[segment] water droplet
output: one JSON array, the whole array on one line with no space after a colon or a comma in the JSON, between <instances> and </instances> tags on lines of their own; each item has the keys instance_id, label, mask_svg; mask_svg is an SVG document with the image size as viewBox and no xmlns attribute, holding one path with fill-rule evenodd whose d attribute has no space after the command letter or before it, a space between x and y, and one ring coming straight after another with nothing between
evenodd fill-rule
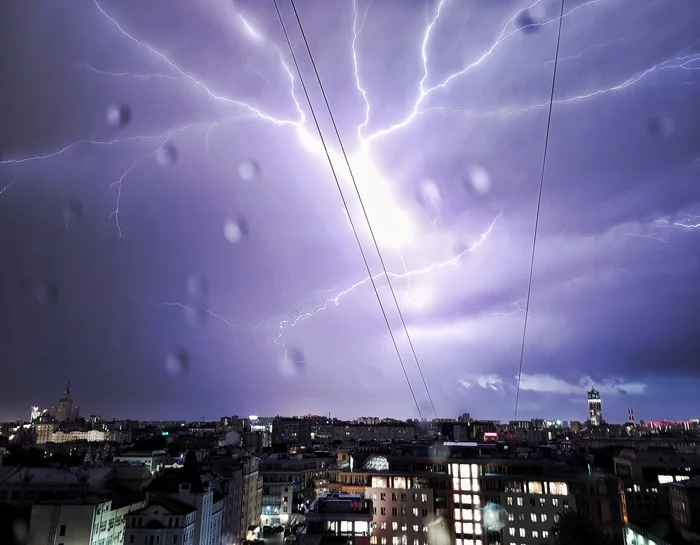
<instances>
[{"instance_id":1,"label":"water droplet","mask_svg":"<svg viewBox=\"0 0 700 545\"><path fill-rule=\"evenodd\" d=\"M647 130L652 137L658 139L664 139L669 137L674 132L674 122L672 118L666 117L654 117L649 119L647 126Z\"/></svg>"},{"instance_id":2,"label":"water droplet","mask_svg":"<svg viewBox=\"0 0 700 545\"><path fill-rule=\"evenodd\" d=\"M58 301L59 295L59 290L58 285L52 282L43 282L36 285L34 293L37 300L40 304L54 304Z\"/></svg>"},{"instance_id":3,"label":"water droplet","mask_svg":"<svg viewBox=\"0 0 700 545\"><path fill-rule=\"evenodd\" d=\"M186 323L193 326L201 326L205 325L208 320L209 314L205 309L199 309L188 307L183 308L183 315Z\"/></svg>"},{"instance_id":4,"label":"water droplet","mask_svg":"<svg viewBox=\"0 0 700 545\"><path fill-rule=\"evenodd\" d=\"M486 170L480 166L474 165L469 169L468 176L469 184L474 191L479 194L485 194L489 192L491 187L491 180L490 176Z\"/></svg>"},{"instance_id":5,"label":"water droplet","mask_svg":"<svg viewBox=\"0 0 700 545\"><path fill-rule=\"evenodd\" d=\"M482 516L483 526L489 531L499 531L507 525L508 521L508 513L504 508L497 504L489 501L482 509Z\"/></svg>"},{"instance_id":6,"label":"water droplet","mask_svg":"<svg viewBox=\"0 0 700 545\"><path fill-rule=\"evenodd\" d=\"M248 234L248 226L246 221L243 217L238 219L228 219L224 225L224 236L230 243L234 244L239 242Z\"/></svg>"},{"instance_id":7,"label":"water droplet","mask_svg":"<svg viewBox=\"0 0 700 545\"><path fill-rule=\"evenodd\" d=\"M294 377L303 373L306 362L306 358L304 353L301 349L294 347L287 349L287 350L285 355L280 362L280 371L282 375L288 378Z\"/></svg>"},{"instance_id":8,"label":"water droplet","mask_svg":"<svg viewBox=\"0 0 700 545\"><path fill-rule=\"evenodd\" d=\"M82 220L83 216L83 206L81 202L77 200L72 200L62 209L62 218L67 229L69 226Z\"/></svg>"},{"instance_id":9,"label":"water droplet","mask_svg":"<svg viewBox=\"0 0 700 545\"><path fill-rule=\"evenodd\" d=\"M451 545L450 533L448 529L447 524L442 517L437 517L431 520L426 519L424 522L428 529L428 545Z\"/></svg>"},{"instance_id":10,"label":"water droplet","mask_svg":"<svg viewBox=\"0 0 700 545\"><path fill-rule=\"evenodd\" d=\"M178 157L178 153L176 148L173 143L168 141L163 144L156 152L156 159L158 163L162 166L170 166L174 165L177 161Z\"/></svg>"},{"instance_id":11,"label":"water droplet","mask_svg":"<svg viewBox=\"0 0 700 545\"><path fill-rule=\"evenodd\" d=\"M185 372L188 370L190 362L190 357L188 351L184 348L179 348L166 356L166 372L172 376L176 376Z\"/></svg>"},{"instance_id":12,"label":"water droplet","mask_svg":"<svg viewBox=\"0 0 700 545\"><path fill-rule=\"evenodd\" d=\"M244 181L249 182L254 181L259 178L260 174L260 167L255 161L249 160L240 164L238 170L239 175Z\"/></svg>"},{"instance_id":13,"label":"water droplet","mask_svg":"<svg viewBox=\"0 0 700 545\"><path fill-rule=\"evenodd\" d=\"M419 196L425 207L441 207L441 197L439 187L436 181L430 178L426 178L421 181L419 188Z\"/></svg>"},{"instance_id":14,"label":"water droplet","mask_svg":"<svg viewBox=\"0 0 700 545\"><path fill-rule=\"evenodd\" d=\"M190 299L197 301L205 300L207 298L209 289L209 282L205 277L197 275L192 275L187 281L187 293Z\"/></svg>"},{"instance_id":15,"label":"water droplet","mask_svg":"<svg viewBox=\"0 0 700 545\"><path fill-rule=\"evenodd\" d=\"M124 127L131 121L132 115L130 107L125 104L120 105L112 105L107 108L106 119L108 124L115 127Z\"/></svg>"}]
</instances>

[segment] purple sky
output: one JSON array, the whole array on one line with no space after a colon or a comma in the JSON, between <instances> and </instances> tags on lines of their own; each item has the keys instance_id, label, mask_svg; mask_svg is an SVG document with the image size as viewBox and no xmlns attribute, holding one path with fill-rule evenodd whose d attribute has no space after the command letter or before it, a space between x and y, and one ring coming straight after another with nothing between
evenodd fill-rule
<instances>
[{"instance_id":1,"label":"purple sky","mask_svg":"<svg viewBox=\"0 0 700 545\"><path fill-rule=\"evenodd\" d=\"M27 1L0 5L0 360L5 381L0 418L27 416L30 406L55 403L69 379L84 414L139 418L215 418L224 414L331 413L342 418L363 415L418 416L351 229L271 1ZM535 214L561 4L553 0L500 1L296 0L300 18L439 418L469 412L479 418L513 419ZM593 382L603 397L604 417L620 422L633 407L638 420L698 417L700 288L700 10L693 0L626 2L616 0L566 1L517 418L585 419L585 392ZM372 241L289 2L278 2L316 114L423 416L434 416ZM129 115L108 120L111 105L128 105Z\"/></svg>"}]
</instances>

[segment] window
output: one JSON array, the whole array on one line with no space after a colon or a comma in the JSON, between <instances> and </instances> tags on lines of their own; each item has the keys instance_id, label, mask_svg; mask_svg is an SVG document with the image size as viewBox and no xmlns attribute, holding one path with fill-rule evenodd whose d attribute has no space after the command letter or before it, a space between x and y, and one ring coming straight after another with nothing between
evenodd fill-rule
<instances>
[{"instance_id":1,"label":"window","mask_svg":"<svg viewBox=\"0 0 700 545\"><path fill-rule=\"evenodd\" d=\"M402 493L400 497L401 501L405 502L406 500L406 494L404 493Z\"/></svg>"},{"instance_id":2,"label":"window","mask_svg":"<svg viewBox=\"0 0 700 545\"><path fill-rule=\"evenodd\" d=\"M394 521L393 523L392 521L392 530L394 530L394 531L398 530L398 522Z\"/></svg>"},{"instance_id":3,"label":"window","mask_svg":"<svg viewBox=\"0 0 700 545\"><path fill-rule=\"evenodd\" d=\"M412 511L412 515L414 516L418 516L418 508L413 508Z\"/></svg>"},{"instance_id":4,"label":"window","mask_svg":"<svg viewBox=\"0 0 700 545\"><path fill-rule=\"evenodd\" d=\"M537 522L537 515L535 513L531 513L531 521L533 522Z\"/></svg>"},{"instance_id":5,"label":"window","mask_svg":"<svg viewBox=\"0 0 700 545\"><path fill-rule=\"evenodd\" d=\"M540 507L545 507L546 503L546 498L539 498Z\"/></svg>"},{"instance_id":6,"label":"window","mask_svg":"<svg viewBox=\"0 0 700 545\"><path fill-rule=\"evenodd\" d=\"M385 507L381 507L381 515L386 515L386 509Z\"/></svg>"},{"instance_id":7,"label":"window","mask_svg":"<svg viewBox=\"0 0 700 545\"><path fill-rule=\"evenodd\" d=\"M523 513L519 513L518 516L518 520L520 521L524 521L525 519L525 514Z\"/></svg>"},{"instance_id":8,"label":"window","mask_svg":"<svg viewBox=\"0 0 700 545\"><path fill-rule=\"evenodd\" d=\"M416 524L413 525L413 530L414 532L418 532L419 530L419 526Z\"/></svg>"},{"instance_id":9,"label":"window","mask_svg":"<svg viewBox=\"0 0 700 545\"><path fill-rule=\"evenodd\" d=\"M549 532L547 530L543 530L545 531L542 531L542 537L543 539L547 539L549 536Z\"/></svg>"},{"instance_id":10,"label":"window","mask_svg":"<svg viewBox=\"0 0 700 545\"><path fill-rule=\"evenodd\" d=\"M59 531L59 536L65 536L66 534L66 525L61 525Z\"/></svg>"},{"instance_id":11,"label":"window","mask_svg":"<svg viewBox=\"0 0 700 545\"><path fill-rule=\"evenodd\" d=\"M381 545L385 545L387 544L387 540L385 536L384 536L382 537L381 538Z\"/></svg>"},{"instance_id":12,"label":"window","mask_svg":"<svg viewBox=\"0 0 700 545\"><path fill-rule=\"evenodd\" d=\"M381 522L381 526L380 526L382 530L386 530L387 526L387 525L386 521L382 521L384 522Z\"/></svg>"},{"instance_id":13,"label":"window","mask_svg":"<svg viewBox=\"0 0 700 545\"><path fill-rule=\"evenodd\" d=\"M512 506L513 504L513 497L509 497L511 496L507 497L507 504L508 506Z\"/></svg>"},{"instance_id":14,"label":"window","mask_svg":"<svg viewBox=\"0 0 700 545\"><path fill-rule=\"evenodd\" d=\"M511 536L515 536L515 529L514 527L510 527L509 530L509 535Z\"/></svg>"},{"instance_id":15,"label":"window","mask_svg":"<svg viewBox=\"0 0 700 545\"><path fill-rule=\"evenodd\" d=\"M392 501L397 501L397 495L394 493L392 493Z\"/></svg>"},{"instance_id":16,"label":"window","mask_svg":"<svg viewBox=\"0 0 700 545\"><path fill-rule=\"evenodd\" d=\"M401 516L406 516L407 513L406 508L401 508Z\"/></svg>"},{"instance_id":17,"label":"window","mask_svg":"<svg viewBox=\"0 0 700 545\"><path fill-rule=\"evenodd\" d=\"M177 539L178 537L179 536L175 535L173 537L172 543L175 544L177 543Z\"/></svg>"},{"instance_id":18,"label":"window","mask_svg":"<svg viewBox=\"0 0 700 545\"><path fill-rule=\"evenodd\" d=\"M421 502L426 502L428 501L428 497L427 494L423 493L422 495L421 493Z\"/></svg>"},{"instance_id":19,"label":"window","mask_svg":"<svg viewBox=\"0 0 700 545\"><path fill-rule=\"evenodd\" d=\"M392 516L397 516L398 512L396 507L393 507L392 510Z\"/></svg>"},{"instance_id":20,"label":"window","mask_svg":"<svg viewBox=\"0 0 700 545\"><path fill-rule=\"evenodd\" d=\"M509 522L513 522L514 520L514 514L512 513L508 513L508 518Z\"/></svg>"},{"instance_id":21,"label":"window","mask_svg":"<svg viewBox=\"0 0 700 545\"><path fill-rule=\"evenodd\" d=\"M533 507L535 506L535 498L530 498L529 501L530 506Z\"/></svg>"},{"instance_id":22,"label":"window","mask_svg":"<svg viewBox=\"0 0 700 545\"><path fill-rule=\"evenodd\" d=\"M422 512L422 516L425 517L428 515L428 511L427 509L423 509Z\"/></svg>"},{"instance_id":23,"label":"window","mask_svg":"<svg viewBox=\"0 0 700 545\"><path fill-rule=\"evenodd\" d=\"M542 515L541 513L541 522L547 522L547 515L543 513Z\"/></svg>"},{"instance_id":24,"label":"window","mask_svg":"<svg viewBox=\"0 0 700 545\"><path fill-rule=\"evenodd\" d=\"M385 501L386 499L386 495L385 493L381 493L380 496L381 501Z\"/></svg>"},{"instance_id":25,"label":"window","mask_svg":"<svg viewBox=\"0 0 700 545\"><path fill-rule=\"evenodd\" d=\"M522 497L518 497L516 501L518 507L519 506L523 506L523 499Z\"/></svg>"},{"instance_id":26,"label":"window","mask_svg":"<svg viewBox=\"0 0 700 545\"><path fill-rule=\"evenodd\" d=\"M373 515L376 515L377 509L376 511L376 507L373 507L372 509Z\"/></svg>"},{"instance_id":27,"label":"window","mask_svg":"<svg viewBox=\"0 0 700 545\"><path fill-rule=\"evenodd\" d=\"M129 541L130 544L133 544L134 542L135 535L131 535Z\"/></svg>"},{"instance_id":28,"label":"window","mask_svg":"<svg viewBox=\"0 0 700 545\"><path fill-rule=\"evenodd\" d=\"M559 500L557 498L553 498L552 500L552 504L554 507L558 507L559 505Z\"/></svg>"},{"instance_id":29,"label":"window","mask_svg":"<svg viewBox=\"0 0 700 545\"><path fill-rule=\"evenodd\" d=\"M537 530L533 530L532 533L532 537L535 538L539 538L539 534Z\"/></svg>"}]
</instances>

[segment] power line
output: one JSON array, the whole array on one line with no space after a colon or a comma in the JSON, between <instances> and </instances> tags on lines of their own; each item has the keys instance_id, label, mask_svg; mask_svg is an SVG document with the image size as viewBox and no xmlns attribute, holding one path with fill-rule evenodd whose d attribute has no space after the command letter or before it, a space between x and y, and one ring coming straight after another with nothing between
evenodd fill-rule
<instances>
[{"instance_id":1,"label":"power line","mask_svg":"<svg viewBox=\"0 0 700 545\"><path fill-rule=\"evenodd\" d=\"M558 63L565 0L561 0L561 10L560 14L551 89L547 123L540 179L539 184L538 196L535 219L530 268L522 339L520 355L519 368L516 393L514 415L516 421L518 408L525 344L529 313L535 257L540 214L545 170L551 124L555 86Z\"/></svg>"},{"instance_id":2,"label":"power line","mask_svg":"<svg viewBox=\"0 0 700 545\"><path fill-rule=\"evenodd\" d=\"M344 158L349 171L352 182L363 212L374 245L376 250L403 328L422 381L428 397L435 418L437 418L437 413L412 341L408 332L408 329L391 281L375 235L351 167L347 154L345 150L323 85L299 16L294 0L290 0L301 34L321 92L327 109Z\"/></svg>"},{"instance_id":3,"label":"power line","mask_svg":"<svg viewBox=\"0 0 700 545\"><path fill-rule=\"evenodd\" d=\"M278 5L277 0L273 0L277 14L297 72L318 134L326 156L334 179L344 206L347 211L348 206L332 161L307 89L286 28ZM359 236L356 231L351 217L348 211L348 218L356 240L363 261L368 274L393 344L409 388L412 397L420 418L423 419L422 413L409 378L397 343L389 322L387 314L378 292L378 288L373 277L370 267L362 246Z\"/></svg>"}]
</instances>

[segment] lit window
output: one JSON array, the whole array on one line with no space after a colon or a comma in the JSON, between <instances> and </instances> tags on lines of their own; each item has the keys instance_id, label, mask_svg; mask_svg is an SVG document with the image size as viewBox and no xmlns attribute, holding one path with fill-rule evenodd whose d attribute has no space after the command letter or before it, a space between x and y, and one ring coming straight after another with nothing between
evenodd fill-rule
<instances>
[{"instance_id":1,"label":"lit window","mask_svg":"<svg viewBox=\"0 0 700 545\"><path fill-rule=\"evenodd\" d=\"M421 493L421 502L426 502L428 501L428 497L427 494L423 493L422 495Z\"/></svg>"},{"instance_id":2,"label":"lit window","mask_svg":"<svg viewBox=\"0 0 700 545\"><path fill-rule=\"evenodd\" d=\"M508 513L508 518L509 522L515 521L514 520L514 514L512 513Z\"/></svg>"},{"instance_id":3,"label":"lit window","mask_svg":"<svg viewBox=\"0 0 700 545\"><path fill-rule=\"evenodd\" d=\"M392 545L399 545L399 538L398 536L394 536L392 539Z\"/></svg>"},{"instance_id":4,"label":"lit window","mask_svg":"<svg viewBox=\"0 0 700 545\"><path fill-rule=\"evenodd\" d=\"M509 497L511 496L507 497L507 504L508 506L512 506L513 504L513 497Z\"/></svg>"},{"instance_id":5,"label":"lit window","mask_svg":"<svg viewBox=\"0 0 700 545\"><path fill-rule=\"evenodd\" d=\"M470 476L470 468L468 464L461 464L460 467L460 477L463 478L469 478Z\"/></svg>"},{"instance_id":6,"label":"lit window","mask_svg":"<svg viewBox=\"0 0 700 545\"><path fill-rule=\"evenodd\" d=\"M401 528L401 531L405 532L406 530L407 532L407 525L408 524L404 523Z\"/></svg>"},{"instance_id":7,"label":"lit window","mask_svg":"<svg viewBox=\"0 0 700 545\"><path fill-rule=\"evenodd\" d=\"M472 464L471 467L471 473L472 477L477 477L479 474L478 468L477 464Z\"/></svg>"},{"instance_id":8,"label":"lit window","mask_svg":"<svg viewBox=\"0 0 700 545\"><path fill-rule=\"evenodd\" d=\"M470 509L462 509L462 519L465 520L472 520L473 516L472 510Z\"/></svg>"},{"instance_id":9,"label":"lit window","mask_svg":"<svg viewBox=\"0 0 700 545\"><path fill-rule=\"evenodd\" d=\"M470 504L472 503L472 499L471 495L467 494L462 494L461 497L461 502L464 504Z\"/></svg>"},{"instance_id":10,"label":"lit window","mask_svg":"<svg viewBox=\"0 0 700 545\"><path fill-rule=\"evenodd\" d=\"M454 463L452 464L451 465L451 475L454 477L459 477L459 465L455 463Z\"/></svg>"},{"instance_id":11,"label":"lit window","mask_svg":"<svg viewBox=\"0 0 700 545\"><path fill-rule=\"evenodd\" d=\"M462 523L458 521L455 521L455 531L457 534L461 534L462 532Z\"/></svg>"},{"instance_id":12,"label":"lit window","mask_svg":"<svg viewBox=\"0 0 700 545\"><path fill-rule=\"evenodd\" d=\"M387 522L385 521L383 522L381 522L381 528L382 530L386 530L387 526Z\"/></svg>"},{"instance_id":13,"label":"lit window","mask_svg":"<svg viewBox=\"0 0 700 545\"><path fill-rule=\"evenodd\" d=\"M541 522L547 522L547 515L545 514L541 514Z\"/></svg>"},{"instance_id":14,"label":"lit window","mask_svg":"<svg viewBox=\"0 0 700 545\"><path fill-rule=\"evenodd\" d=\"M533 522L537 522L537 515L535 513L531 513L531 521Z\"/></svg>"},{"instance_id":15,"label":"lit window","mask_svg":"<svg viewBox=\"0 0 700 545\"><path fill-rule=\"evenodd\" d=\"M482 533L482 529L481 524L477 522L478 523L474 523L474 534L479 535Z\"/></svg>"},{"instance_id":16,"label":"lit window","mask_svg":"<svg viewBox=\"0 0 700 545\"><path fill-rule=\"evenodd\" d=\"M460 501L460 496L459 494L455 494L453 495L454 503L459 503Z\"/></svg>"},{"instance_id":17,"label":"lit window","mask_svg":"<svg viewBox=\"0 0 700 545\"><path fill-rule=\"evenodd\" d=\"M481 521L481 511L479 510L475 510L473 513L475 522L476 521Z\"/></svg>"},{"instance_id":18,"label":"lit window","mask_svg":"<svg viewBox=\"0 0 700 545\"><path fill-rule=\"evenodd\" d=\"M473 505L475 506L479 506L480 504L480 498L479 496L475 494L473 497Z\"/></svg>"},{"instance_id":19,"label":"lit window","mask_svg":"<svg viewBox=\"0 0 700 545\"><path fill-rule=\"evenodd\" d=\"M470 480L462 477L461 482L461 490L466 491L471 491L472 489L470 484Z\"/></svg>"},{"instance_id":20,"label":"lit window","mask_svg":"<svg viewBox=\"0 0 700 545\"><path fill-rule=\"evenodd\" d=\"M532 537L535 538L539 538L539 534L537 530L533 530L532 533Z\"/></svg>"},{"instance_id":21,"label":"lit window","mask_svg":"<svg viewBox=\"0 0 700 545\"><path fill-rule=\"evenodd\" d=\"M524 538L526 533L524 528L520 528L519 531L519 536L522 538Z\"/></svg>"},{"instance_id":22,"label":"lit window","mask_svg":"<svg viewBox=\"0 0 700 545\"><path fill-rule=\"evenodd\" d=\"M418 516L418 508L413 508L412 511L412 515L414 516Z\"/></svg>"},{"instance_id":23,"label":"lit window","mask_svg":"<svg viewBox=\"0 0 700 545\"><path fill-rule=\"evenodd\" d=\"M423 533L427 533L428 532L428 528L427 526L423 526Z\"/></svg>"},{"instance_id":24,"label":"lit window","mask_svg":"<svg viewBox=\"0 0 700 545\"><path fill-rule=\"evenodd\" d=\"M382 538L381 536L381 545L386 545L387 543L387 539L384 535Z\"/></svg>"},{"instance_id":25,"label":"lit window","mask_svg":"<svg viewBox=\"0 0 700 545\"><path fill-rule=\"evenodd\" d=\"M549 532L547 530L543 530L545 531L542 531L542 537L543 539L547 539L549 536Z\"/></svg>"},{"instance_id":26,"label":"lit window","mask_svg":"<svg viewBox=\"0 0 700 545\"><path fill-rule=\"evenodd\" d=\"M377 545L377 536L371 536L370 539L370 544L373 545Z\"/></svg>"},{"instance_id":27,"label":"lit window","mask_svg":"<svg viewBox=\"0 0 700 545\"><path fill-rule=\"evenodd\" d=\"M394 521L393 523L392 521L392 530L398 530L398 522Z\"/></svg>"},{"instance_id":28,"label":"lit window","mask_svg":"<svg viewBox=\"0 0 700 545\"><path fill-rule=\"evenodd\" d=\"M552 500L552 504L554 507L558 507L559 504L559 500L557 498L553 498Z\"/></svg>"},{"instance_id":29,"label":"lit window","mask_svg":"<svg viewBox=\"0 0 700 545\"><path fill-rule=\"evenodd\" d=\"M418 532L419 530L419 525L415 524L413 526L413 532Z\"/></svg>"},{"instance_id":30,"label":"lit window","mask_svg":"<svg viewBox=\"0 0 700 545\"><path fill-rule=\"evenodd\" d=\"M543 492L543 484L540 482L535 482L531 481L529 482L528 483L528 492L531 494L542 494Z\"/></svg>"},{"instance_id":31,"label":"lit window","mask_svg":"<svg viewBox=\"0 0 700 545\"><path fill-rule=\"evenodd\" d=\"M418 545L420 544L420 540L418 538L414 538L413 543L413 545Z\"/></svg>"},{"instance_id":32,"label":"lit window","mask_svg":"<svg viewBox=\"0 0 700 545\"><path fill-rule=\"evenodd\" d=\"M475 541L474 545L482 545L482 540L479 539Z\"/></svg>"},{"instance_id":33,"label":"lit window","mask_svg":"<svg viewBox=\"0 0 700 545\"><path fill-rule=\"evenodd\" d=\"M472 482L472 491L477 492L480 490L478 481L477 479L473 479Z\"/></svg>"},{"instance_id":34,"label":"lit window","mask_svg":"<svg viewBox=\"0 0 700 545\"><path fill-rule=\"evenodd\" d=\"M509 535L511 536L515 536L515 528L511 527L509 529Z\"/></svg>"},{"instance_id":35,"label":"lit window","mask_svg":"<svg viewBox=\"0 0 700 545\"><path fill-rule=\"evenodd\" d=\"M455 543L457 544L455 545L462 545L462 540L463 539L457 538Z\"/></svg>"},{"instance_id":36,"label":"lit window","mask_svg":"<svg viewBox=\"0 0 700 545\"><path fill-rule=\"evenodd\" d=\"M516 500L517 506L523 506L523 499L522 497L518 497Z\"/></svg>"},{"instance_id":37,"label":"lit window","mask_svg":"<svg viewBox=\"0 0 700 545\"><path fill-rule=\"evenodd\" d=\"M462 510L458 508L455 508L454 512L454 516L455 520L461 520L461 512Z\"/></svg>"},{"instance_id":38,"label":"lit window","mask_svg":"<svg viewBox=\"0 0 700 545\"><path fill-rule=\"evenodd\" d=\"M453 478L453 490L460 490L460 480L457 478Z\"/></svg>"}]
</instances>

